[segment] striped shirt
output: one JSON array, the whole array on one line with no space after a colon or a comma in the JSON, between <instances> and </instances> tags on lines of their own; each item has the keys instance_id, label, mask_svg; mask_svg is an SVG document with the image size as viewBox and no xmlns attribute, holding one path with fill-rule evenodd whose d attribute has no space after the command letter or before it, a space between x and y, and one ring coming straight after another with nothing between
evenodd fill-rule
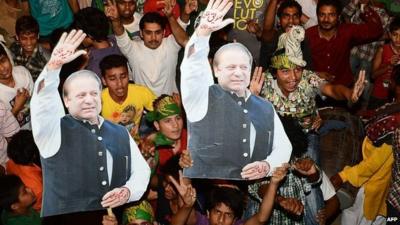
<instances>
[{"instance_id":1,"label":"striped shirt","mask_svg":"<svg viewBox=\"0 0 400 225\"><path fill-rule=\"evenodd\" d=\"M0 165L4 167L5 167L5 164L8 159L7 154L7 142L6 138L10 137L19 131L20 127L18 122L12 114L11 111L6 109L6 105L2 102L0 100Z\"/></svg>"}]
</instances>

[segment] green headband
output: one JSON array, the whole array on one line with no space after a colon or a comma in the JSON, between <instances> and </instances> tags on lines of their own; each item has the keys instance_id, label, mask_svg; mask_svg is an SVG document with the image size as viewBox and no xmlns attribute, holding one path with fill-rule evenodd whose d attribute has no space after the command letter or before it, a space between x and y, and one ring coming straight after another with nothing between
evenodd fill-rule
<instances>
[{"instance_id":1,"label":"green headband","mask_svg":"<svg viewBox=\"0 0 400 225\"><path fill-rule=\"evenodd\" d=\"M153 211L150 204L146 201L144 200L138 205L130 207L124 210L123 219L123 223L124 225L129 223L134 220L138 220L139 219L147 221L151 223L153 223L154 219Z\"/></svg>"},{"instance_id":2,"label":"green headband","mask_svg":"<svg viewBox=\"0 0 400 225\"><path fill-rule=\"evenodd\" d=\"M271 59L271 67L277 69L293 69L297 67L297 65L290 61L287 55L285 55L285 49L280 49L275 52L273 57Z\"/></svg>"},{"instance_id":3,"label":"green headband","mask_svg":"<svg viewBox=\"0 0 400 225\"><path fill-rule=\"evenodd\" d=\"M181 114L181 110L179 106L176 103L171 96L168 96L160 100L157 106L153 111L146 114L146 119L151 122L160 120L173 115Z\"/></svg>"}]
</instances>

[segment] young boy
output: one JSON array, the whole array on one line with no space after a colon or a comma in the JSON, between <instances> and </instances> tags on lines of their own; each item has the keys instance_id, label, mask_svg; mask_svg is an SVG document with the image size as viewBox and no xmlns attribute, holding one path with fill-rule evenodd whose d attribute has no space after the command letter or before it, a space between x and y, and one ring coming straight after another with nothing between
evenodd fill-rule
<instances>
[{"instance_id":1,"label":"young boy","mask_svg":"<svg viewBox=\"0 0 400 225\"><path fill-rule=\"evenodd\" d=\"M6 105L6 109L11 111L12 113L17 119L22 129L29 129L30 125L29 108L28 100L32 91L33 87L33 81L30 73L27 69L22 66L13 66L9 57L4 47L0 45L0 100Z\"/></svg>"},{"instance_id":2,"label":"young boy","mask_svg":"<svg viewBox=\"0 0 400 225\"><path fill-rule=\"evenodd\" d=\"M40 167L40 161L39 151L34 141L33 136L31 131L27 130L21 130L13 136L8 146L7 150L7 154L9 159L6 164L6 170L7 174L13 174L18 176L23 182L35 195L37 200L33 206L32 206L36 211L40 212L42 203L43 181L42 176L42 171Z\"/></svg>"},{"instance_id":3,"label":"young boy","mask_svg":"<svg viewBox=\"0 0 400 225\"><path fill-rule=\"evenodd\" d=\"M247 220L242 222L240 219L243 212L244 202L244 196L240 191L234 188L222 186L223 187L216 187L211 192L211 194L208 199L207 210L207 217L196 212L196 224L208 225L211 224L221 224L221 220L224 225L244 224L245 225L261 225L267 222L271 214L273 208L275 196L280 183L285 177L287 172L288 166L286 163L284 166L276 168L272 175L268 188L264 196L258 212ZM185 224L190 213L193 209L193 206L196 201L196 191L190 184L186 185L180 172L179 183L172 177L170 177L171 180L183 201L183 205L172 218L171 224L178 225L183 225Z\"/></svg>"},{"instance_id":4,"label":"young boy","mask_svg":"<svg viewBox=\"0 0 400 225\"><path fill-rule=\"evenodd\" d=\"M46 50L38 43L39 35L39 26L36 20L31 16L23 16L18 19L15 26L17 43L16 41L10 48L10 49L13 54L13 59L16 65L21 65L27 68L31 74L34 82L40 73L43 69L50 57L50 53Z\"/></svg>"},{"instance_id":5,"label":"young boy","mask_svg":"<svg viewBox=\"0 0 400 225\"><path fill-rule=\"evenodd\" d=\"M4 209L1 216L1 220L2 224L11 225L21 225L25 224L34 225L40 225L41 223L40 214L33 210L32 206L36 200L35 196L31 190L24 185L19 177L14 175L6 175L1 177L0 178L0 206Z\"/></svg>"},{"instance_id":6,"label":"young boy","mask_svg":"<svg viewBox=\"0 0 400 225\"><path fill-rule=\"evenodd\" d=\"M135 125L139 126L142 113L144 109L151 111L153 110L153 101L156 97L150 89L144 86L133 84L129 84L128 70L127 65L127 59L123 56L114 54L105 57L100 63L100 68L102 76L102 82L107 88L103 89L102 94L102 101L103 105L101 113L104 118L112 121L115 123L121 122L121 115L126 107L131 106L136 110L135 116L133 117L132 121ZM131 135L135 135L131 131Z\"/></svg>"}]
</instances>

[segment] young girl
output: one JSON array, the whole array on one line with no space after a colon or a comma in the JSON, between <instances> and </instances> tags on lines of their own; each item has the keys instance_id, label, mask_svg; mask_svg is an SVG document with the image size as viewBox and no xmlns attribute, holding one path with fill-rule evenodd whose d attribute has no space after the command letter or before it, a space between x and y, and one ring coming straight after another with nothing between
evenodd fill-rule
<instances>
[{"instance_id":1,"label":"young girl","mask_svg":"<svg viewBox=\"0 0 400 225\"><path fill-rule=\"evenodd\" d=\"M400 63L400 18L395 18L389 26L389 31L390 43L384 45L378 49L374 58L372 68L372 78L374 81L373 90L368 108L371 109L377 108L385 103L390 101L390 92L394 84L394 78L392 74L393 67L399 63Z\"/></svg>"}]
</instances>

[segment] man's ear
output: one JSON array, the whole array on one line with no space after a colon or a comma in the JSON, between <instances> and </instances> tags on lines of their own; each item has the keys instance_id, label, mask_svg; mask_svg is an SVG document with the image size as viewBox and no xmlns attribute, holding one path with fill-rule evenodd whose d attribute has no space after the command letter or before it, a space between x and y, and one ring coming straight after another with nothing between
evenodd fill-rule
<instances>
[{"instance_id":1,"label":"man's ear","mask_svg":"<svg viewBox=\"0 0 400 225\"><path fill-rule=\"evenodd\" d=\"M102 76L101 79L103 86L107 86L106 82L104 78L104 76Z\"/></svg>"},{"instance_id":2,"label":"man's ear","mask_svg":"<svg viewBox=\"0 0 400 225\"><path fill-rule=\"evenodd\" d=\"M66 96L63 97L64 104L66 108L69 108L69 98Z\"/></svg>"},{"instance_id":3,"label":"man's ear","mask_svg":"<svg viewBox=\"0 0 400 225\"><path fill-rule=\"evenodd\" d=\"M218 66L212 66L214 74L214 75L217 79L219 74L220 68L219 70Z\"/></svg>"},{"instance_id":4,"label":"man's ear","mask_svg":"<svg viewBox=\"0 0 400 225\"><path fill-rule=\"evenodd\" d=\"M154 121L153 124L157 131L161 130L160 129L159 122L158 121Z\"/></svg>"}]
</instances>

